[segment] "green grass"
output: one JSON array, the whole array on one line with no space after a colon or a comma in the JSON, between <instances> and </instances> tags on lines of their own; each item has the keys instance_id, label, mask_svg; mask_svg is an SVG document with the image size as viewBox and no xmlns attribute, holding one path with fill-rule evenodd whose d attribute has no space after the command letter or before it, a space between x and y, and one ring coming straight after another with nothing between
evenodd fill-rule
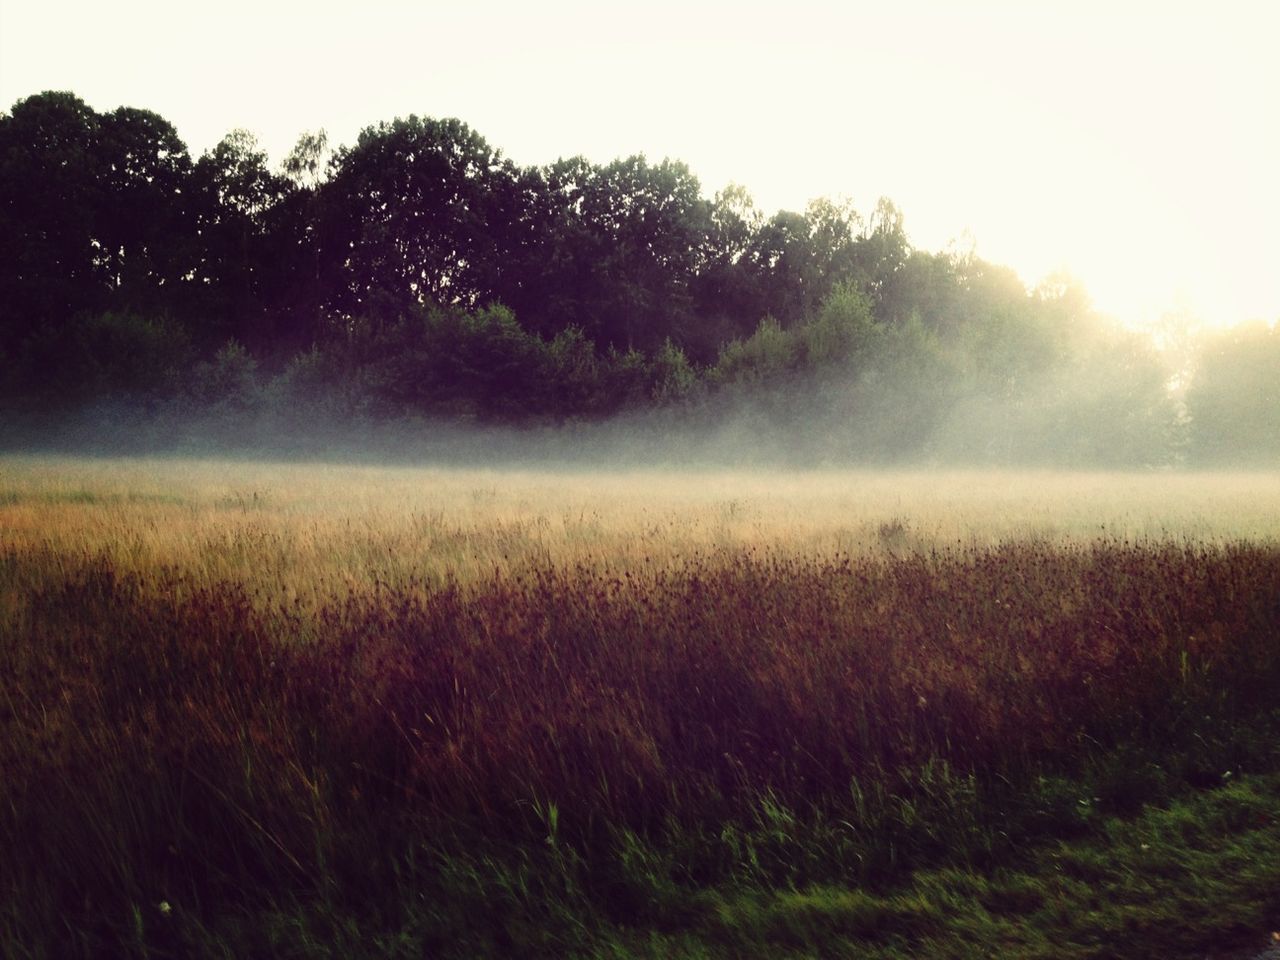
<instances>
[{"instance_id":1,"label":"green grass","mask_svg":"<svg viewBox=\"0 0 1280 960\"><path fill-rule=\"evenodd\" d=\"M1049 840L1020 849L1005 862L982 870L955 864L910 871L883 888L833 883L772 886L743 878L708 888L681 883L672 850L645 846L630 837L616 853L627 892L592 890L585 861L571 852L534 847L497 856L473 849L419 864L416 878L406 856L398 884L384 887L378 901L353 910L351 902L281 896L210 921L180 902L165 916L158 903L140 903L114 939L115 947L133 955L345 957L386 956L777 957L960 958L1201 958L1225 950L1257 947L1280 911L1280 775L1251 777L1143 810L1134 817L1099 816L1073 841Z\"/></svg>"}]
</instances>

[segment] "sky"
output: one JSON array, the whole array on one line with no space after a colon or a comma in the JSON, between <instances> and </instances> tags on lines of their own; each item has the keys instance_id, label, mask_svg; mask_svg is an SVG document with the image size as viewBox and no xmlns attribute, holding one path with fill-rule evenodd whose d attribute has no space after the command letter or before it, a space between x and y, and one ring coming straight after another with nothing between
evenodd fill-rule
<instances>
[{"instance_id":1,"label":"sky","mask_svg":"<svg viewBox=\"0 0 1280 960\"><path fill-rule=\"evenodd\" d=\"M459 117L519 164L540 164L579 153L598 163L637 153L686 161L709 197L732 181L746 186L763 210L800 209L815 196L846 197L866 213L885 195L901 208L914 246L933 251L972 243L980 256L1013 267L1030 286L1061 270L1083 282L1099 309L1137 327L1175 310L1214 325L1280 317L1280 4L1265 2L898 2L656 2L444 3L372 0L356 3L230 0L216 5L131 0L43 3L0 0L0 110L42 89L72 90L100 112L126 105L153 110L171 121L196 156L233 128L247 128L278 162L303 131L325 128L332 143L352 143L362 127L408 114Z\"/></svg>"}]
</instances>

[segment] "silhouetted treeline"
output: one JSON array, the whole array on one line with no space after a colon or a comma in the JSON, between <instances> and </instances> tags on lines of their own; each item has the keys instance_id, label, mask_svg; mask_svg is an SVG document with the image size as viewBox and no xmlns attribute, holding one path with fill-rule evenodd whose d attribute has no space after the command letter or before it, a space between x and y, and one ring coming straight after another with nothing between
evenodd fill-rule
<instances>
[{"instance_id":1,"label":"silhouetted treeline","mask_svg":"<svg viewBox=\"0 0 1280 960\"><path fill-rule=\"evenodd\" d=\"M125 407L157 424L194 423L232 443L253 424L298 430L317 423L437 422L522 425L599 420L625 411L680 410L682 422L739 430L744 440L775 442L797 457L838 460L919 457L1128 464L1276 454L1275 334L1255 331L1271 352L1225 344L1201 358L1201 375L1183 398L1169 388L1177 372L1143 339L1103 324L1077 286L1057 282L1029 292L1013 272L966 254L913 250L894 204L882 199L868 216L828 199L766 217L736 185L708 199L686 165L636 156L600 166L577 156L543 167L518 167L462 122L411 117L366 128L355 143L330 152L323 134L306 134L277 171L249 133L236 131L195 160L167 120L141 109L97 113L71 93L43 93L20 101L0 121L0 398L12 418L48 426L79 410ZM1260 395L1239 389L1236 360L1254 367Z\"/></svg>"}]
</instances>

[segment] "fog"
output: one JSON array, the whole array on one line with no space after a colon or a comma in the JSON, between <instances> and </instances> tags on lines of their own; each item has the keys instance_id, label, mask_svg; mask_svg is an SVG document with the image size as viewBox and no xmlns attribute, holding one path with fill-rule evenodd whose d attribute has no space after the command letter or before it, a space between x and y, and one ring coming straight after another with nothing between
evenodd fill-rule
<instances>
[{"instance_id":1,"label":"fog","mask_svg":"<svg viewBox=\"0 0 1280 960\"><path fill-rule=\"evenodd\" d=\"M1160 421L1110 403L1114 393L1082 394L1083 385L1051 385L1009 403L981 395L947 399L946 403L919 385L897 385L863 405L868 385L802 381L759 395L716 397L694 406L622 413L604 420L522 426L471 424L419 418L398 420L301 418L280 410L230 417L219 411L159 412L124 403L99 403L72 414L7 418L0 430L0 453L60 453L98 456L158 454L292 460L497 467L625 468L694 466L799 469L834 467L1020 467L1158 469L1275 465L1277 449L1257 442L1274 439L1275 421L1262 411L1254 422L1236 421L1233 434L1205 437L1203 450L1190 448L1197 435L1172 402Z\"/></svg>"},{"instance_id":2,"label":"fog","mask_svg":"<svg viewBox=\"0 0 1280 960\"><path fill-rule=\"evenodd\" d=\"M1122 468L1133 471L1190 468L1273 467L1280 464L1280 338L1276 326L1257 324L1210 335L1159 355L1140 337L1088 339L1091 348L1032 372L1010 343L997 344L1005 354L990 375L956 370L924 356L901 357L884 350L873 365L842 362L798 370L770 371L766 361L755 361L765 374L717 385L704 373L681 396L647 401L606 417L509 415L506 422L469 413L432 417L339 406L342 385L325 383L298 393L285 374L259 377L240 392L202 401L197 389L173 388L161 397L67 404L16 404L0 421L0 451L110 454L156 454L476 466L636 467L657 466L797 468L856 466Z\"/></svg>"}]
</instances>

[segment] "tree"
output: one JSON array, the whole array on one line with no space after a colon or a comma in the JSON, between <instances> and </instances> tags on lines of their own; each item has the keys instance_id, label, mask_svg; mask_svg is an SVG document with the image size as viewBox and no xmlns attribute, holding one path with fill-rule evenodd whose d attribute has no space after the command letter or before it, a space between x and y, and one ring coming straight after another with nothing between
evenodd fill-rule
<instances>
[{"instance_id":1,"label":"tree","mask_svg":"<svg viewBox=\"0 0 1280 960\"><path fill-rule=\"evenodd\" d=\"M894 280L903 269L911 252L901 211L887 198L881 197L856 243L852 258L853 263L847 275L857 283L870 296L874 312L881 320L888 320L895 311L891 302L895 287ZM905 315L900 313L895 319L902 320L911 315L909 310Z\"/></svg>"},{"instance_id":2,"label":"tree","mask_svg":"<svg viewBox=\"0 0 1280 960\"><path fill-rule=\"evenodd\" d=\"M804 214L780 211L757 228L743 260L762 293L762 307L786 328L811 315L841 281L855 279L857 234L861 221L850 202L819 199L809 203Z\"/></svg>"},{"instance_id":3,"label":"tree","mask_svg":"<svg viewBox=\"0 0 1280 960\"><path fill-rule=\"evenodd\" d=\"M696 335L685 339L698 359L713 360L723 343L749 335L768 310L759 273L752 270L748 255L755 237L765 220L748 191L740 185L732 184L716 195L709 208L707 229L698 272L692 283L693 309L697 317Z\"/></svg>"},{"instance_id":4,"label":"tree","mask_svg":"<svg viewBox=\"0 0 1280 960\"><path fill-rule=\"evenodd\" d=\"M473 306L494 296L503 268L511 222L521 218L516 169L463 122L411 116L364 129L354 147L341 149L335 158L332 177L325 189L326 242L322 267L341 279L330 293L331 306L351 316L374 310L393 313L413 304Z\"/></svg>"},{"instance_id":5,"label":"tree","mask_svg":"<svg viewBox=\"0 0 1280 960\"><path fill-rule=\"evenodd\" d=\"M117 305L154 313L164 312L178 294L177 289L188 280L195 260L195 226L187 194L193 168L186 148L170 122L150 111L122 107L100 118L100 144L101 204L95 228L102 263L107 272Z\"/></svg>"},{"instance_id":6,"label":"tree","mask_svg":"<svg viewBox=\"0 0 1280 960\"><path fill-rule=\"evenodd\" d=\"M54 338L71 334L70 325L105 309L140 310L154 316L178 309L195 260L193 220L189 214L187 188L191 170L190 157L172 125L152 112L124 107L100 116L72 93L47 92L22 100L0 122L0 290L0 348L17 352L18 346L42 330Z\"/></svg>"},{"instance_id":7,"label":"tree","mask_svg":"<svg viewBox=\"0 0 1280 960\"><path fill-rule=\"evenodd\" d=\"M748 270L762 290L765 312L786 327L797 322L820 301L823 291L824 281L811 239L812 224L804 215L786 211L780 211L765 222L756 233L745 256Z\"/></svg>"},{"instance_id":8,"label":"tree","mask_svg":"<svg viewBox=\"0 0 1280 960\"><path fill-rule=\"evenodd\" d=\"M277 256L278 296L275 301L277 342L284 348L303 349L313 346L323 327L326 298L326 284L322 266L323 254L329 241L321 228L333 220L325 216L324 207L329 198L324 189L332 164L327 132L321 130L303 133L282 163L282 171L292 185L273 212L272 228Z\"/></svg>"},{"instance_id":9,"label":"tree","mask_svg":"<svg viewBox=\"0 0 1280 960\"><path fill-rule=\"evenodd\" d=\"M98 234L99 213L103 199L98 115L78 97L66 92L45 92L17 102L9 114L0 116L0 347L10 352L42 325L64 322L79 311L103 308L110 288L110 270Z\"/></svg>"},{"instance_id":10,"label":"tree","mask_svg":"<svg viewBox=\"0 0 1280 960\"><path fill-rule=\"evenodd\" d=\"M324 180L326 165L330 152L327 133L323 128L314 132L303 132L282 164L283 171L294 183L298 189L314 192Z\"/></svg>"},{"instance_id":11,"label":"tree","mask_svg":"<svg viewBox=\"0 0 1280 960\"><path fill-rule=\"evenodd\" d=\"M265 152L251 132L236 128L196 162L194 178L199 197L199 222L202 247L198 277L203 286L207 312L213 313L204 340L220 342L230 338L257 349L269 346L276 336L273 308L282 295L283 267L289 252L277 230L277 211L294 188L290 180L270 170Z\"/></svg>"},{"instance_id":12,"label":"tree","mask_svg":"<svg viewBox=\"0 0 1280 960\"><path fill-rule=\"evenodd\" d=\"M544 169L530 182L537 198L526 207L536 225L537 244L523 260L524 291L542 291L543 298L522 297L519 315L535 329L551 335L568 326L578 326L603 348L656 350L668 336L682 338L693 321L691 286L699 268L709 224L709 204L701 197L699 183L685 165L668 160L652 165L642 156L633 156L599 167L580 157L562 159Z\"/></svg>"},{"instance_id":13,"label":"tree","mask_svg":"<svg viewBox=\"0 0 1280 960\"><path fill-rule=\"evenodd\" d=\"M944 333L952 331L958 318L957 301L959 286L954 260L946 254L912 250L901 264L880 279L875 288L875 309L878 317L888 324L905 322L916 315L927 328Z\"/></svg>"},{"instance_id":14,"label":"tree","mask_svg":"<svg viewBox=\"0 0 1280 960\"><path fill-rule=\"evenodd\" d=\"M1204 340L1186 400L1191 432L1190 456L1197 461L1207 463L1240 462L1273 462L1280 458L1280 324L1254 323L1211 335Z\"/></svg>"}]
</instances>

